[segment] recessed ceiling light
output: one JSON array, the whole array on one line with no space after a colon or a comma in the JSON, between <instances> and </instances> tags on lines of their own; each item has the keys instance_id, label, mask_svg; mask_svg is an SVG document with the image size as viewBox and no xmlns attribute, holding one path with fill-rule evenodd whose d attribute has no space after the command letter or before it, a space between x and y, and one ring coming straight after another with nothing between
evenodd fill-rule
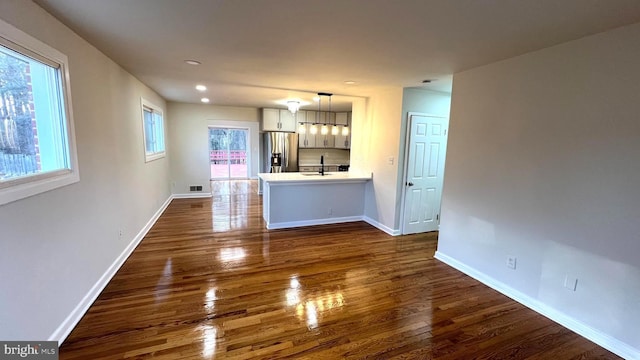
<instances>
[{"instance_id":1,"label":"recessed ceiling light","mask_svg":"<svg viewBox=\"0 0 640 360\"><path fill-rule=\"evenodd\" d=\"M195 88L197 90L203 92L201 91L206 91L207 89L208 88L204 85L196 85Z\"/></svg>"},{"instance_id":2,"label":"recessed ceiling light","mask_svg":"<svg viewBox=\"0 0 640 360\"><path fill-rule=\"evenodd\" d=\"M205 97L203 98L201 98L201 102L205 103L209 103L210 101L210 99Z\"/></svg>"},{"instance_id":3,"label":"recessed ceiling light","mask_svg":"<svg viewBox=\"0 0 640 360\"><path fill-rule=\"evenodd\" d=\"M184 62L190 65L200 65L201 63L200 61L188 59L189 60L184 60Z\"/></svg>"},{"instance_id":4,"label":"recessed ceiling light","mask_svg":"<svg viewBox=\"0 0 640 360\"><path fill-rule=\"evenodd\" d=\"M354 85L357 83L354 81L345 81L344 83L347 85Z\"/></svg>"}]
</instances>

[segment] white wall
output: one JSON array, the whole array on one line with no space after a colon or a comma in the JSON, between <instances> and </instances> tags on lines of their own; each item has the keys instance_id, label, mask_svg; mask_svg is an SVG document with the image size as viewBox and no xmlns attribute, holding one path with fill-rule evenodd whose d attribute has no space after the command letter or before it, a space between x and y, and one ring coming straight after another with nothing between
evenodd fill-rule
<instances>
[{"instance_id":1,"label":"white wall","mask_svg":"<svg viewBox=\"0 0 640 360\"><path fill-rule=\"evenodd\" d=\"M637 218L640 213L640 23L460 73L455 75L438 255L512 294L554 314L608 347L629 358L640 358L640 223ZM579 279L576 292L563 288L566 274ZM517 270L511 270L504 266L508 255L517 256Z\"/></svg>"},{"instance_id":2,"label":"white wall","mask_svg":"<svg viewBox=\"0 0 640 360\"><path fill-rule=\"evenodd\" d=\"M207 105L168 102L169 138L172 145L171 152L171 171L172 193L177 194L188 194L190 185L202 185L204 190L209 191L210 171L208 126L215 126L244 127L249 129L249 138L251 149L250 178L256 178L259 171L260 152L259 133L259 121L261 117L260 109L255 108Z\"/></svg>"},{"instance_id":3,"label":"white wall","mask_svg":"<svg viewBox=\"0 0 640 360\"><path fill-rule=\"evenodd\" d=\"M80 175L80 182L15 202L0 206L0 326L0 340L47 339L63 335L55 331L74 310L170 195L168 161L166 157L146 164L144 158L140 96L164 108L164 100L31 1L3 0L0 4L0 18L68 55Z\"/></svg>"},{"instance_id":4,"label":"white wall","mask_svg":"<svg viewBox=\"0 0 640 360\"><path fill-rule=\"evenodd\" d=\"M366 138L365 134L369 132L370 124L367 116L368 98L355 98L352 103L352 117L350 127L351 136L350 165L350 171L355 171L359 172L370 173L371 170L364 156L369 152L369 143Z\"/></svg>"},{"instance_id":5,"label":"white wall","mask_svg":"<svg viewBox=\"0 0 640 360\"><path fill-rule=\"evenodd\" d=\"M373 179L367 184L364 214L367 221L388 232L393 232L396 215L395 211L397 176L398 168L397 162L399 151L402 102L402 88L394 88L382 89L368 98L366 105L366 114L364 118L359 118L356 106L352 110L353 127L351 155L354 163L354 170L361 170L373 173ZM393 158L393 164L388 163L388 158Z\"/></svg>"}]
</instances>

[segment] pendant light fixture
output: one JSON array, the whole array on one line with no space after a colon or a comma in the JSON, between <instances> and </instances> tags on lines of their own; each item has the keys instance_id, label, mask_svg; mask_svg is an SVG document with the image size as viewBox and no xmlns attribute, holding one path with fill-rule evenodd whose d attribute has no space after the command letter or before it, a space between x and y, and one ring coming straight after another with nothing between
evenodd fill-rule
<instances>
[{"instance_id":1,"label":"pendant light fixture","mask_svg":"<svg viewBox=\"0 0 640 360\"><path fill-rule=\"evenodd\" d=\"M349 135L349 130L348 125L345 125L342 129L341 135L346 137L347 136Z\"/></svg>"},{"instance_id":2,"label":"pendant light fixture","mask_svg":"<svg viewBox=\"0 0 640 360\"><path fill-rule=\"evenodd\" d=\"M331 134L334 135L338 135L339 133L339 128L337 126L335 118L334 117L334 122L333 126L331 130Z\"/></svg>"},{"instance_id":3,"label":"pendant light fixture","mask_svg":"<svg viewBox=\"0 0 640 360\"><path fill-rule=\"evenodd\" d=\"M315 114L314 122L309 123L308 119L302 119L305 121L300 121L297 131L299 135L308 133L312 135L318 134L318 131L322 135L328 135L330 131L332 135L338 135L340 132L335 119L331 120L332 98L331 98L333 94L329 93L319 92L317 97L318 105L318 110ZM287 104L290 111L295 114L296 119L297 121L297 115L299 108L299 102L295 101L289 101ZM323 118L322 105L322 97L328 97L328 111L325 112ZM348 134L348 129L346 125L342 130L342 135ZM320 125L320 131L317 130ZM294 105L291 103L297 103ZM331 131L329 128L331 125Z\"/></svg>"},{"instance_id":4,"label":"pendant light fixture","mask_svg":"<svg viewBox=\"0 0 640 360\"><path fill-rule=\"evenodd\" d=\"M319 117L319 112L320 111L316 112L315 117L310 127L309 128L309 132L311 135L315 135L319 132L318 131L317 125ZM321 100L319 97L318 101L319 105L318 105L320 109L320 106Z\"/></svg>"},{"instance_id":5,"label":"pendant light fixture","mask_svg":"<svg viewBox=\"0 0 640 360\"><path fill-rule=\"evenodd\" d=\"M326 135L330 132L329 131L327 124L327 118L328 116L330 121L331 107L331 98L332 94L330 93L319 92L318 95L319 99L318 106L318 111L317 116L321 115L321 100L323 96L329 97L328 98L328 112L325 113L324 121L322 126L321 129L321 135Z\"/></svg>"}]
</instances>

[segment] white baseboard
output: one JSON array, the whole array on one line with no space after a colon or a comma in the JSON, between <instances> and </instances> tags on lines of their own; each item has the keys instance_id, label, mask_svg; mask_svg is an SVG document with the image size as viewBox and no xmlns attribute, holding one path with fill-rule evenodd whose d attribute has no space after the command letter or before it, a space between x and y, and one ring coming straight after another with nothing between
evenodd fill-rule
<instances>
[{"instance_id":1,"label":"white baseboard","mask_svg":"<svg viewBox=\"0 0 640 360\"><path fill-rule=\"evenodd\" d=\"M277 229L299 227L330 224L350 222L361 221L363 216L349 216L351 217L330 218L309 220L288 222L273 223L267 224L267 229Z\"/></svg>"},{"instance_id":2,"label":"white baseboard","mask_svg":"<svg viewBox=\"0 0 640 360\"><path fill-rule=\"evenodd\" d=\"M170 197L173 199L178 199L197 198L207 198L212 197L212 193L206 193L197 192L193 193L175 194L174 194Z\"/></svg>"},{"instance_id":3,"label":"white baseboard","mask_svg":"<svg viewBox=\"0 0 640 360\"><path fill-rule=\"evenodd\" d=\"M60 346L91 306L116 273L139 244L158 219L168 206L174 197L170 196L161 206L152 217L145 225L105 272L62 323L52 334L48 339L50 341L57 341Z\"/></svg>"},{"instance_id":4,"label":"white baseboard","mask_svg":"<svg viewBox=\"0 0 640 360\"><path fill-rule=\"evenodd\" d=\"M587 339L612 352L626 359L640 359L640 350L589 326L519 291L473 268L468 266L441 252L436 251L435 258L475 279L514 300L544 316L573 331Z\"/></svg>"},{"instance_id":5,"label":"white baseboard","mask_svg":"<svg viewBox=\"0 0 640 360\"><path fill-rule=\"evenodd\" d=\"M375 227L385 232L390 235L394 236L398 236L401 235L401 231L398 229L394 229L390 228L383 224L369 217L363 215L362 220Z\"/></svg>"}]
</instances>

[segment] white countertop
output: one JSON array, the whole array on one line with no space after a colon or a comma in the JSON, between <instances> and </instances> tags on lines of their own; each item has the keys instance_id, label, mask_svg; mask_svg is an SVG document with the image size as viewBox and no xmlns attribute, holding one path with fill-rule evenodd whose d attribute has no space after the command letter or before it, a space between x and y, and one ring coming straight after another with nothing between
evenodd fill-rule
<instances>
[{"instance_id":1,"label":"white countertop","mask_svg":"<svg viewBox=\"0 0 640 360\"><path fill-rule=\"evenodd\" d=\"M372 173L366 174L348 171L346 172L325 172L324 177L317 173L284 172L280 173L259 173L258 176L264 181L268 183L323 183L352 181L357 182L363 182L372 179Z\"/></svg>"}]
</instances>

